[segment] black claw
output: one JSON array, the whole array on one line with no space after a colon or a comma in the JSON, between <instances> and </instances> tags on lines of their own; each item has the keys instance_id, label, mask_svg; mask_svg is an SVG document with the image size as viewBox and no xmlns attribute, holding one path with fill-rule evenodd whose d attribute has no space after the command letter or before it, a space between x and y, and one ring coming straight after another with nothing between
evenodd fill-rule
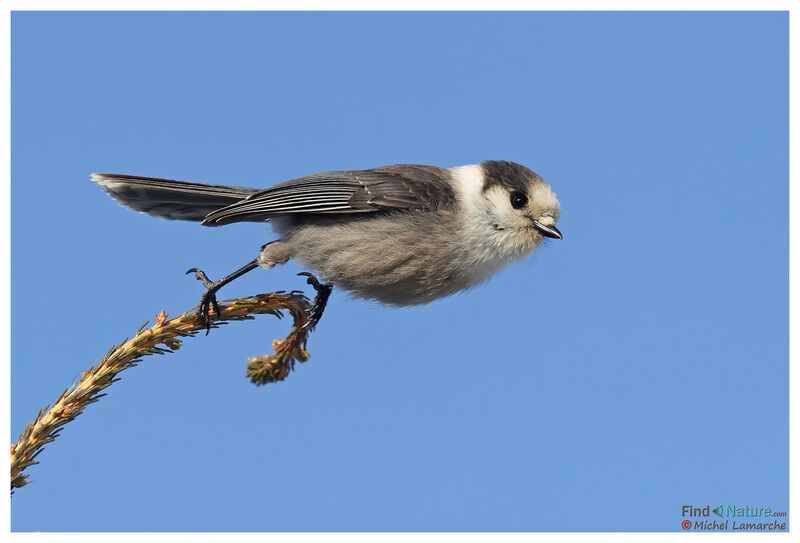
<instances>
[{"instance_id":1,"label":"black claw","mask_svg":"<svg viewBox=\"0 0 800 543\"><path fill-rule=\"evenodd\" d=\"M211 328L210 307L213 307L215 312L216 316L220 315L221 311L217 302L215 292L216 294L216 288L208 288L203 294L200 301L198 312L198 318L205 326L207 336L209 333Z\"/></svg>"},{"instance_id":2,"label":"black claw","mask_svg":"<svg viewBox=\"0 0 800 543\"><path fill-rule=\"evenodd\" d=\"M215 284L207 276L203 270L196 268L192 268L187 270L186 274L194 273L196 279L202 281L206 288L210 288Z\"/></svg>"},{"instance_id":3,"label":"black claw","mask_svg":"<svg viewBox=\"0 0 800 543\"><path fill-rule=\"evenodd\" d=\"M333 289L333 284L329 283L322 283L312 274L308 272L300 272L298 275L307 277L307 283L311 285L317 293L312 303L312 306L308 313L308 320L304 326L313 330L321 318Z\"/></svg>"},{"instance_id":4,"label":"black claw","mask_svg":"<svg viewBox=\"0 0 800 543\"><path fill-rule=\"evenodd\" d=\"M301 276L307 276L307 283L313 286L318 293L322 287L328 286L332 286L329 284L323 285L314 275L309 272L301 272L296 275Z\"/></svg>"},{"instance_id":5,"label":"black claw","mask_svg":"<svg viewBox=\"0 0 800 543\"><path fill-rule=\"evenodd\" d=\"M217 316L221 315L221 310L216 298L216 292L222 285L218 282L214 282L209 279L203 270L196 268L190 268L186 274L194 273L196 279L202 281L206 289L200 300L197 317L199 321L205 325L207 336L211 328L210 309L212 306Z\"/></svg>"},{"instance_id":6,"label":"black claw","mask_svg":"<svg viewBox=\"0 0 800 543\"><path fill-rule=\"evenodd\" d=\"M218 281L211 281L203 271L197 268L191 268L185 274L194 273L197 280L202 281L206 289L201 298L197 317L205 326L207 331L206 336L210 331L211 327L210 316L210 308L212 306L218 318L221 314L221 309L216 298L216 293L219 289L241 276L258 267L258 260L253 260L244 266Z\"/></svg>"}]
</instances>

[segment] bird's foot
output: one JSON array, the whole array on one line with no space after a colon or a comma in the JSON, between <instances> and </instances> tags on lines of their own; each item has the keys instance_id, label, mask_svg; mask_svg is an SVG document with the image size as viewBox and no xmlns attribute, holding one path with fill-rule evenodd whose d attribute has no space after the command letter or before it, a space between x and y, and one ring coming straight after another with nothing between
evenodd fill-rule
<instances>
[{"instance_id":1,"label":"bird's foot","mask_svg":"<svg viewBox=\"0 0 800 543\"><path fill-rule=\"evenodd\" d=\"M209 279L203 270L192 268L186 272L187 275L194 272L196 279L201 280L206 288L200 300L198 311L198 319L205 324L206 330L206 336L210 332L211 322L209 314L212 307L217 317L222 313L216 298L216 292L225 284L221 281L214 282Z\"/></svg>"},{"instance_id":2,"label":"bird's foot","mask_svg":"<svg viewBox=\"0 0 800 543\"><path fill-rule=\"evenodd\" d=\"M313 330L321 318L333 289L333 284L329 283L322 283L312 274L308 272L300 272L298 275L307 277L307 283L311 285L317 293L312 303L312 307L308 312L308 320L303 327Z\"/></svg>"}]
</instances>

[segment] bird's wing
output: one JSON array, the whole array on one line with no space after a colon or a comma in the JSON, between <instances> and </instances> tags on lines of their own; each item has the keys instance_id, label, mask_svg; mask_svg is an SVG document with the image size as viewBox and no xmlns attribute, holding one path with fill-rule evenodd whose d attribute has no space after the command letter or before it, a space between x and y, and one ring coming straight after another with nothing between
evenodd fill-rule
<instances>
[{"instance_id":1,"label":"bird's wing","mask_svg":"<svg viewBox=\"0 0 800 543\"><path fill-rule=\"evenodd\" d=\"M203 221L204 225L217 226L234 222L268 220L275 217L289 215L365 213L391 209L433 209L455 201L455 195L449 181L449 173L446 169L433 166L407 165L395 165L366 170L358 170L321 173L290 180L252 194L245 199L210 213Z\"/></svg>"}]
</instances>

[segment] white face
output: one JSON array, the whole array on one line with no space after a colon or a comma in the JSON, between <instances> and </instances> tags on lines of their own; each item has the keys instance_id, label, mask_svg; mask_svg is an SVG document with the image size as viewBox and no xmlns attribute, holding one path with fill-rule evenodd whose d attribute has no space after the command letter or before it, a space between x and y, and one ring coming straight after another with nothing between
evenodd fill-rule
<instances>
[{"instance_id":1,"label":"white face","mask_svg":"<svg viewBox=\"0 0 800 543\"><path fill-rule=\"evenodd\" d=\"M484 212L495 232L494 236L516 251L528 252L540 244L546 236L541 226L549 228L555 227L560 216L561 208L557 197L550 187L539 179L530 183L525 193L512 191L503 186L494 186L484 193L487 203Z\"/></svg>"},{"instance_id":2,"label":"white face","mask_svg":"<svg viewBox=\"0 0 800 543\"><path fill-rule=\"evenodd\" d=\"M549 228L556 226L561 210L557 196L542 179L531 172L532 177L524 191L516 192L503 185L497 184L484 191L484 172L479 164L453 168L454 186L458 193L464 217L464 236L467 244L488 257L524 258L544 240L542 227Z\"/></svg>"}]
</instances>

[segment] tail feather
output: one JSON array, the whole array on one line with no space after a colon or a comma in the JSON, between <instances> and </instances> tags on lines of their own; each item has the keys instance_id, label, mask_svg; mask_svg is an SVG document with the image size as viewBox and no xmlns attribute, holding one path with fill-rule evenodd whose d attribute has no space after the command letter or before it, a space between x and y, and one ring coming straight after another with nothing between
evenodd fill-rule
<instances>
[{"instance_id":1,"label":"tail feather","mask_svg":"<svg viewBox=\"0 0 800 543\"><path fill-rule=\"evenodd\" d=\"M193 221L202 221L207 214L245 198L260 189L206 184L120 174L93 173L90 178L102 188L119 203L134 210L167 219Z\"/></svg>"}]
</instances>

